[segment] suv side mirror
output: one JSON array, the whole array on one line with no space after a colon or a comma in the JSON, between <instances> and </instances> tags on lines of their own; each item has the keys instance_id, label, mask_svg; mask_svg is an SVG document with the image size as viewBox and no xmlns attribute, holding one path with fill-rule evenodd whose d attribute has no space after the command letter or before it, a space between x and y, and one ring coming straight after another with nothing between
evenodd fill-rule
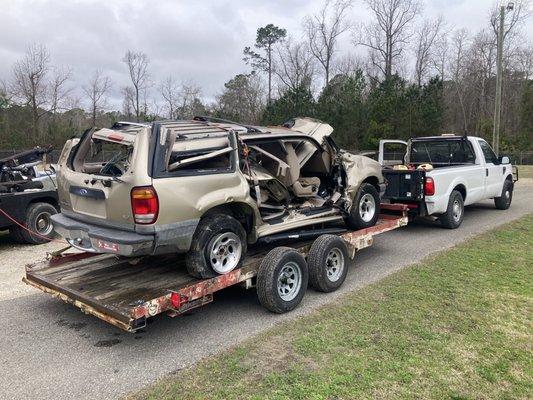
<instances>
[{"instance_id":1,"label":"suv side mirror","mask_svg":"<svg viewBox=\"0 0 533 400\"><path fill-rule=\"evenodd\" d=\"M510 158L507 156L500 156L498 160L499 162L499 164L510 164Z\"/></svg>"}]
</instances>

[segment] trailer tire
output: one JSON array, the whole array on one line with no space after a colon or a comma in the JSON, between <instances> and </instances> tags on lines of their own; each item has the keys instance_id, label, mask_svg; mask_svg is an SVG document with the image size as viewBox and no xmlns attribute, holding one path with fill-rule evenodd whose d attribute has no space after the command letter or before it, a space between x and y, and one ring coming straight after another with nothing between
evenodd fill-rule
<instances>
[{"instance_id":1,"label":"trailer tire","mask_svg":"<svg viewBox=\"0 0 533 400\"><path fill-rule=\"evenodd\" d=\"M229 272L240 266L247 250L247 238L245 230L239 222L231 216L226 214L214 214L205 216L197 227L192 239L191 247L186 257L186 266L190 275L202 279L215 277ZM216 254L215 248L220 248L222 253Z\"/></svg>"},{"instance_id":2,"label":"trailer tire","mask_svg":"<svg viewBox=\"0 0 533 400\"><path fill-rule=\"evenodd\" d=\"M449 229L454 229L458 228L461 224L463 220L464 216L464 201L461 193L457 190L453 190L450 195L446 212L439 217L440 221L443 227Z\"/></svg>"},{"instance_id":3,"label":"trailer tire","mask_svg":"<svg viewBox=\"0 0 533 400\"><path fill-rule=\"evenodd\" d=\"M495 207L500 210L507 210L510 206L512 201L513 189L513 183L509 180L505 180L504 184L503 185L501 196L499 197L494 198Z\"/></svg>"},{"instance_id":4,"label":"trailer tire","mask_svg":"<svg viewBox=\"0 0 533 400\"><path fill-rule=\"evenodd\" d=\"M380 211L380 199L378 191L372 184L366 183L362 183L354 199L349 215L346 219L346 223L350 229L358 229L367 228L375 225L378 219Z\"/></svg>"},{"instance_id":5,"label":"trailer tire","mask_svg":"<svg viewBox=\"0 0 533 400\"><path fill-rule=\"evenodd\" d=\"M344 240L338 236L334 235L322 235L316 239L312 245L307 258L309 273L309 281L311 286L315 289L319 291L328 293L336 290L342 285L345 280L347 275L349 258L346 244Z\"/></svg>"},{"instance_id":6,"label":"trailer tire","mask_svg":"<svg viewBox=\"0 0 533 400\"><path fill-rule=\"evenodd\" d=\"M277 247L269 252L263 259L260 265L257 277L257 292L260 303L267 309L272 312L281 314L295 309L303 299L307 288L309 276L307 265L302 255L292 248L282 247Z\"/></svg>"},{"instance_id":7,"label":"trailer tire","mask_svg":"<svg viewBox=\"0 0 533 400\"><path fill-rule=\"evenodd\" d=\"M46 243L53 239L53 228L50 217L58 212L57 210L52 204L44 202L38 202L36 203L30 204L26 212L23 224L30 230L38 233L42 236L38 236L31 233L24 229L17 227L20 232L15 235L20 235L23 242L30 244L41 244ZM48 239L41 237L46 236Z\"/></svg>"}]
</instances>

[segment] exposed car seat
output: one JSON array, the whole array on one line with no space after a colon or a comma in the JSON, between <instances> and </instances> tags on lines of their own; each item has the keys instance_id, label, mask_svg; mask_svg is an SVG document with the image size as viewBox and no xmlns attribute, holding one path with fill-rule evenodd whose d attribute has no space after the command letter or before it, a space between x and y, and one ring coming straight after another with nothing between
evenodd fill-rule
<instances>
[{"instance_id":1,"label":"exposed car seat","mask_svg":"<svg viewBox=\"0 0 533 400\"><path fill-rule=\"evenodd\" d=\"M286 182L284 182L287 186L292 187L294 194L298 197L309 197L316 196L318 192L320 184L320 179L317 177L300 177L300 162L292 143L286 143L285 145L287 153L286 158L287 163L290 167L286 176Z\"/></svg>"}]
</instances>

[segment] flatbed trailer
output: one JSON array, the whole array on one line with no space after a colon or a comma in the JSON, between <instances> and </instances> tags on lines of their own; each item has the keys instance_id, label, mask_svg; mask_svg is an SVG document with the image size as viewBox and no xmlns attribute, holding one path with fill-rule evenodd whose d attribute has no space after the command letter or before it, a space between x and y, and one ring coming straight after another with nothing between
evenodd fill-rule
<instances>
[{"instance_id":1,"label":"flatbed trailer","mask_svg":"<svg viewBox=\"0 0 533 400\"><path fill-rule=\"evenodd\" d=\"M185 267L183 257L167 256L136 258L126 258L108 254L80 253L60 254L52 256L46 261L27 266L24 282L77 307L83 312L97 317L117 327L130 332L134 332L145 327L148 319L162 313L174 317L211 302L215 292L237 284L243 284L247 288L253 287L262 261L272 246L253 250L247 254L241 267L223 275L208 279L197 279L188 274ZM372 245L374 236L407 225L407 207L399 204L382 204L380 217L375 226L361 230L344 232L338 235L345 241L351 260L357 251ZM288 244L305 257L309 251L313 241Z\"/></svg>"}]
</instances>

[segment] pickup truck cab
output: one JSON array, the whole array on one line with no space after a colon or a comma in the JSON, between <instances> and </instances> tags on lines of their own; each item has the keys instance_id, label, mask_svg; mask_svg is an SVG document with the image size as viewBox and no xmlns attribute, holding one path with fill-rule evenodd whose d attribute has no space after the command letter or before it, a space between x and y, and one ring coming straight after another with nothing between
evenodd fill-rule
<instances>
[{"instance_id":1,"label":"pickup truck cab","mask_svg":"<svg viewBox=\"0 0 533 400\"><path fill-rule=\"evenodd\" d=\"M384 140L380 142L379 153L379 161L383 167L383 174L388 184L385 198L394 203L408 204L415 215L437 217L445 228L453 229L459 227L463 220L464 206L488 199L494 199L496 208L503 210L510 208L515 179L509 158L505 156L497 157L489 144L482 138L469 136L443 135L437 136L412 138L407 142L396 140ZM392 146L397 147L394 152L389 151Z\"/></svg>"}]
</instances>

